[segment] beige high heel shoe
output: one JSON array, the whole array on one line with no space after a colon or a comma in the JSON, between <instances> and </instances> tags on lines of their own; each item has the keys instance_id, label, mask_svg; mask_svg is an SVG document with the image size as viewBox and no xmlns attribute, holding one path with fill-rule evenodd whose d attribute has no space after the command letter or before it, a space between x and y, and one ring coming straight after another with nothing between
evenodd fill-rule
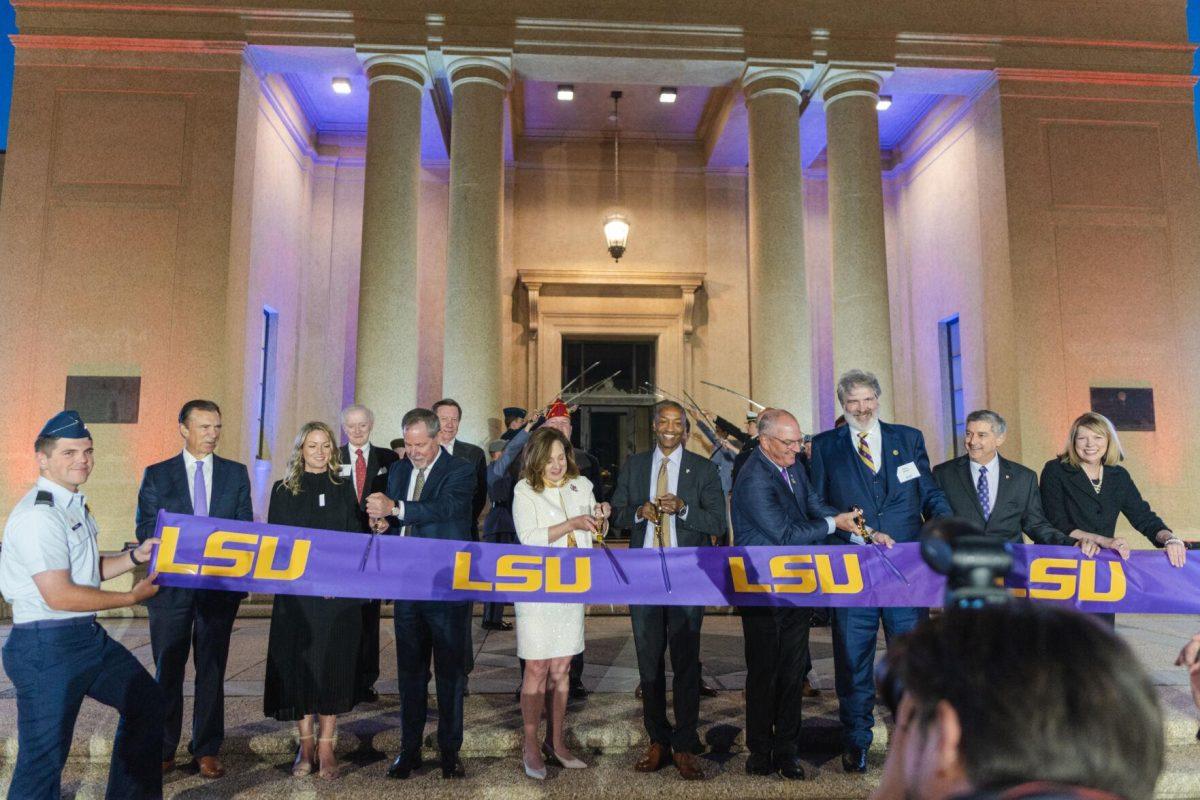
<instances>
[{"instance_id":1,"label":"beige high heel shoe","mask_svg":"<svg viewBox=\"0 0 1200 800\"><path fill-rule=\"evenodd\" d=\"M301 743L298 747L298 749L291 773L293 777L305 777L311 774L314 764L312 760L303 758L303 741L306 739L314 739L314 734L298 735L298 739Z\"/></svg>"},{"instance_id":2,"label":"beige high heel shoe","mask_svg":"<svg viewBox=\"0 0 1200 800\"><path fill-rule=\"evenodd\" d=\"M340 766L334 757L332 766L326 766L322 758L320 761L319 777L326 780L334 780L340 777ZM327 737L318 737L318 754L319 752L319 744L323 742L328 742L333 743L330 747L336 747L337 736Z\"/></svg>"}]
</instances>

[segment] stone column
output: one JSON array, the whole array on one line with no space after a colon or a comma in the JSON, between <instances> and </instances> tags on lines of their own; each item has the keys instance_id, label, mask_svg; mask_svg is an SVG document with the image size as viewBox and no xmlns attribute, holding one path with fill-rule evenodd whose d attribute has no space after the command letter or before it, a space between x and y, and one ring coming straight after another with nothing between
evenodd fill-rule
<instances>
[{"instance_id":1,"label":"stone column","mask_svg":"<svg viewBox=\"0 0 1200 800\"><path fill-rule=\"evenodd\" d=\"M804 253L803 202L799 131L799 107L805 72L795 67L751 67L743 75L749 127L749 249L751 395L759 402L792 410L805 431L813 430L813 410L811 370L812 356Z\"/></svg>"},{"instance_id":2,"label":"stone column","mask_svg":"<svg viewBox=\"0 0 1200 800\"><path fill-rule=\"evenodd\" d=\"M419 349L418 291L420 164L422 93L429 77L423 56L404 54L362 54L370 89L363 205L363 224L358 314L355 400L370 407L376 415L376 429L384 440L400 436L402 415L417 404L417 380Z\"/></svg>"},{"instance_id":3,"label":"stone column","mask_svg":"<svg viewBox=\"0 0 1200 800\"><path fill-rule=\"evenodd\" d=\"M833 364L836 378L852 367L874 372L882 388L880 414L890 420L893 410L892 354L887 263L878 120L876 107L883 78L878 72L833 69L821 86L827 124L828 196L832 257L832 302Z\"/></svg>"},{"instance_id":4,"label":"stone column","mask_svg":"<svg viewBox=\"0 0 1200 800\"><path fill-rule=\"evenodd\" d=\"M488 419L498 417L502 400L502 366L500 280L502 234L504 103L511 74L508 57L457 56L447 66L452 91L451 150L443 377L443 395L457 400L464 410L460 438L483 446L489 436Z\"/></svg>"}]
</instances>

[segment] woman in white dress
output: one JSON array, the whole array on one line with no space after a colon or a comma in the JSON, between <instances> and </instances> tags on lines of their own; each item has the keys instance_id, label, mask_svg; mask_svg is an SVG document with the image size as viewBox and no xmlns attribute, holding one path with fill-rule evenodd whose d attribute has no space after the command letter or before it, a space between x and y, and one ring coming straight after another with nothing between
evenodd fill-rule
<instances>
[{"instance_id":1,"label":"woman in white dress","mask_svg":"<svg viewBox=\"0 0 1200 800\"><path fill-rule=\"evenodd\" d=\"M569 667L572 657L584 650L584 605L580 603L515 603L518 656L527 661L520 695L524 731L523 762L526 774L535 779L545 779L547 760L567 768L586 768L566 747L564 721L569 689ZM513 516L520 544L545 547L592 547L594 533L600 531L610 513L609 504L596 504L591 483L579 473L570 443L557 429L545 427L535 431L526 447L523 478L514 489ZM545 740L539 748L538 728L544 712L548 720Z\"/></svg>"}]
</instances>

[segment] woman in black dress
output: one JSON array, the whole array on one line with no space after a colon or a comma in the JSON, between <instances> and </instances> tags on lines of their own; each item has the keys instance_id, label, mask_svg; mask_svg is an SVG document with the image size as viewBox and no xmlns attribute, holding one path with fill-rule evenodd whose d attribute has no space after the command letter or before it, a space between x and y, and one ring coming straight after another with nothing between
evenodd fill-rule
<instances>
[{"instance_id":1,"label":"woman in black dress","mask_svg":"<svg viewBox=\"0 0 1200 800\"><path fill-rule=\"evenodd\" d=\"M274 597L268 646L264 696L264 713L279 720L299 722L299 747L292 772L297 778L310 774L318 764L320 777L331 779L339 776L334 750L337 715L350 711L355 706L357 657L361 632L361 599L278 595ZM360 533L367 532L367 521L357 502L352 482L338 479L339 460L332 430L322 422L309 422L297 434L285 478L273 484L267 521L272 524ZM314 715L319 729L314 733Z\"/></svg>"},{"instance_id":2,"label":"woman in black dress","mask_svg":"<svg viewBox=\"0 0 1200 800\"><path fill-rule=\"evenodd\" d=\"M1052 525L1076 539L1091 539L1101 546L1115 550L1124 558L1128 558L1129 544L1114 534L1118 518L1122 513L1132 526L1157 547L1163 548L1172 566L1182 567L1186 560L1186 546L1166 525L1141 495L1127 470L1118 463L1125 458L1115 429L1107 417L1089 411L1077 418L1072 424L1063 453L1045 464L1040 481L1042 502L1046 516Z\"/></svg>"}]
</instances>

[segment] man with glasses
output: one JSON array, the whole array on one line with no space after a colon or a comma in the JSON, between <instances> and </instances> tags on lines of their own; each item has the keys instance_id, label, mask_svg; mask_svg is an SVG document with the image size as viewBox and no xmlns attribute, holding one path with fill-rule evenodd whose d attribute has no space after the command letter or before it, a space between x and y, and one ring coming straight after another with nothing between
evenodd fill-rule
<instances>
[{"instance_id":1,"label":"man with glasses","mask_svg":"<svg viewBox=\"0 0 1200 800\"><path fill-rule=\"evenodd\" d=\"M911 427L880 422L878 415L881 386L872 373L851 369L838 382L837 393L847 424L814 437L810 475L815 491L837 508L861 508L866 526L875 531L884 531L897 542L917 541L924 520L952 515L951 507L932 476L922 433ZM857 607L832 609L835 662L835 682L843 731L842 768L847 772L865 772L872 734L875 693L873 670L878 629L881 622L887 639L908 631L929 615L927 609ZM845 544L865 544L856 534Z\"/></svg>"},{"instance_id":2,"label":"man with glasses","mask_svg":"<svg viewBox=\"0 0 1200 800\"><path fill-rule=\"evenodd\" d=\"M738 546L787 546L824 544L839 535L846 536L855 529L855 512L841 512L827 505L811 485L804 469L797 466L797 455L803 446L803 434L795 417L785 410L772 408L760 414L758 422L759 446L746 462L735 482L731 504L733 525ZM807 656L811 610L799 607L742 606L741 613L747 669L746 686L746 740L750 755L746 764L747 774L766 775L776 772L788 779L804 779L804 771L796 751L801 722L802 687ZM891 544L887 536L880 536L881 544Z\"/></svg>"}]
</instances>

